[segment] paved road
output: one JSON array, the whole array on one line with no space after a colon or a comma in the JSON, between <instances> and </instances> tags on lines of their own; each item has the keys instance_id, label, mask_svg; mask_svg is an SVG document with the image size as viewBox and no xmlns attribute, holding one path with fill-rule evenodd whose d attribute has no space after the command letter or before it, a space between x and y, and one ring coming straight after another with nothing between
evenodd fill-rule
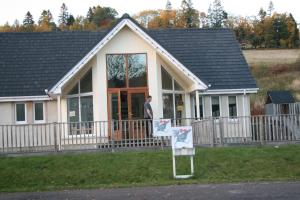
<instances>
[{"instance_id":1,"label":"paved road","mask_svg":"<svg viewBox=\"0 0 300 200\"><path fill-rule=\"evenodd\" d=\"M98 199L113 200L127 200L131 199L146 200L170 200L203 200L201 199L210 200L250 200L254 199L263 200L277 200L281 199L288 200L300 200L300 182L276 182L274 183L253 183L231 184L184 185L170 186L154 187L132 188L110 189L86 190L63 191L55 192L22 193L2 194L0 192L0 199L15 200L61 200L94 200Z\"/></svg>"}]
</instances>

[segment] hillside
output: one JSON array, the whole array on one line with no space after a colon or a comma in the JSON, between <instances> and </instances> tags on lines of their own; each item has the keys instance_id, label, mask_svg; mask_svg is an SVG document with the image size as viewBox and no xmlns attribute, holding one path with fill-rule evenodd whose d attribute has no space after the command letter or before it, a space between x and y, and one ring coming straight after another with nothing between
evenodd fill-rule
<instances>
[{"instance_id":1,"label":"hillside","mask_svg":"<svg viewBox=\"0 0 300 200\"><path fill-rule=\"evenodd\" d=\"M257 82L258 86L260 89L258 93L251 96L251 106L253 114L263 114L266 92L270 90L288 90L292 91L295 98L300 102L300 49L294 50L247 50L243 51L246 59L251 68L251 71Z\"/></svg>"}]
</instances>

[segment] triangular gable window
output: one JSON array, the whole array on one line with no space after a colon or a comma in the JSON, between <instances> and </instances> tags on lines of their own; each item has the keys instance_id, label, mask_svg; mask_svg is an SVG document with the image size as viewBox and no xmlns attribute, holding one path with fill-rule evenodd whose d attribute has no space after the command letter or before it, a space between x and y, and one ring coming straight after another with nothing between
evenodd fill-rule
<instances>
[{"instance_id":1,"label":"triangular gable window","mask_svg":"<svg viewBox=\"0 0 300 200\"><path fill-rule=\"evenodd\" d=\"M162 89L164 90L168 90L183 91L183 89L175 79L165 70L163 66L161 66L161 73L162 85Z\"/></svg>"}]
</instances>

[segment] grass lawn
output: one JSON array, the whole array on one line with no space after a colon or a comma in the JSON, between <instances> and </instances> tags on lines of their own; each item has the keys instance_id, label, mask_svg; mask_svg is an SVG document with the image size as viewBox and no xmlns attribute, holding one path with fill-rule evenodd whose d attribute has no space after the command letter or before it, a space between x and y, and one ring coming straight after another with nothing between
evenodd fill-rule
<instances>
[{"instance_id":1,"label":"grass lawn","mask_svg":"<svg viewBox=\"0 0 300 200\"><path fill-rule=\"evenodd\" d=\"M195 177L187 180L174 180L172 176L172 159L170 150L160 151L131 152L119 153L90 153L24 157L0 157L0 192L27 191L54 190L86 188L113 187L123 187L153 185L178 184L189 183L210 183L233 182L261 181L280 180L300 180L300 145L292 145L290 146L280 146L279 148L269 147L238 147L216 148L198 148L196 152L195 163ZM186 158L182 158L178 160L179 169L178 172L183 173L188 172L189 168Z\"/></svg>"}]
</instances>

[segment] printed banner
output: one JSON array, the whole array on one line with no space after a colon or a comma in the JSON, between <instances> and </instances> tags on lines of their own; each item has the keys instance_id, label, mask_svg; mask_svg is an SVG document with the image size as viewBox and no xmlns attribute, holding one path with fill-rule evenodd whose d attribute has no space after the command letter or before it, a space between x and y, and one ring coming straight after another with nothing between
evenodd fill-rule
<instances>
[{"instance_id":1,"label":"printed banner","mask_svg":"<svg viewBox=\"0 0 300 200\"><path fill-rule=\"evenodd\" d=\"M170 133L171 127L171 120L169 119L161 119L159 120L153 120L153 136L156 137L167 136L171 136L171 131Z\"/></svg>"},{"instance_id":2,"label":"printed banner","mask_svg":"<svg viewBox=\"0 0 300 200\"><path fill-rule=\"evenodd\" d=\"M192 130L192 126L183 126L181 127L172 127L171 131L172 133L172 148L175 149L189 148L193 148L193 139Z\"/></svg>"}]
</instances>

